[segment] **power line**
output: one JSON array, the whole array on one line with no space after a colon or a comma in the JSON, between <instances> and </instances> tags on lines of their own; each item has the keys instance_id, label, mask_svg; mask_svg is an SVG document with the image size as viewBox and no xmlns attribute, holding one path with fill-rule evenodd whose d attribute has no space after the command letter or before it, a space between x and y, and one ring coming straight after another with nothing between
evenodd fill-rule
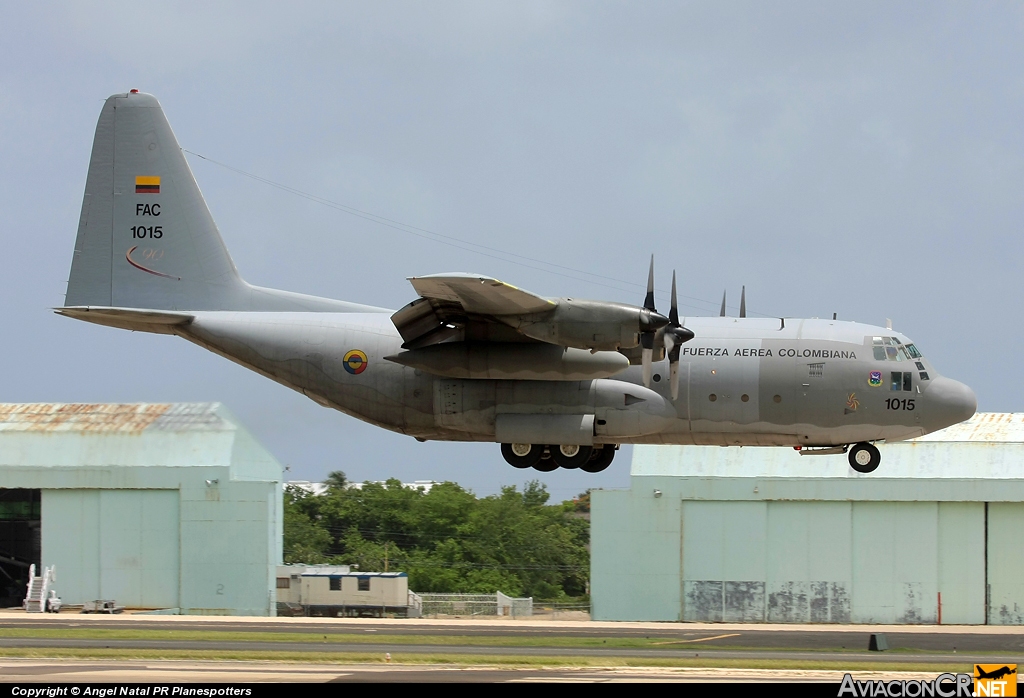
<instances>
[{"instance_id":1,"label":"power line","mask_svg":"<svg viewBox=\"0 0 1024 698\"><path fill-rule=\"evenodd\" d=\"M243 170L182 147L184 152L240 175L297 196L376 224L430 241L504 262L578 281L630 293L635 289L645 289L646 285L606 276L562 265L473 242L409 224L328 199L269 179ZM679 298L697 302L700 306L680 302L679 305L700 310L706 310L705 306L717 309L718 303L705 299L679 294ZM611 281L631 288L626 289L607 283ZM668 294L664 289L658 289L661 294ZM571 274L598 278L582 278ZM773 315L762 315L767 318Z\"/></svg>"}]
</instances>

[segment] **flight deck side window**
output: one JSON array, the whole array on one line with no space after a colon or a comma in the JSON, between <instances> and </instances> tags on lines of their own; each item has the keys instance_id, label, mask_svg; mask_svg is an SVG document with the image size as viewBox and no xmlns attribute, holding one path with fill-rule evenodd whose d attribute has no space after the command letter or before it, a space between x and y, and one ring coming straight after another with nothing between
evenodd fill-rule
<instances>
[{"instance_id":1,"label":"flight deck side window","mask_svg":"<svg viewBox=\"0 0 1024 698\"><path fill-rule=\"evenodd\" d=\"M913 391L912 380L912 372L892 372L891 374L890 391Z\"/></svg>"},{"instance_id":2,"label":"flight deck side window","mask_svg":"<svg viewBox=\"0 0 1024 698\"><path fill-rule=\"evenodd\" d=\"M913 343L906 345L906 348L911 357L918 359L922 358L922 355Z\"/></svg>"}]
</instances>

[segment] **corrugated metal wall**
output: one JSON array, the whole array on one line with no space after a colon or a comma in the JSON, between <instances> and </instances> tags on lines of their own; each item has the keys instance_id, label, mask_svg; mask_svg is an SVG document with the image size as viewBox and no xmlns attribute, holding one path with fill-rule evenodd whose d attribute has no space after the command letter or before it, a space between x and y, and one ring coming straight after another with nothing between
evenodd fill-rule
<instances>
[{"instance_id":1,"label":"corrugated metal wall","mask_svg":"<svg viewBox=\"0 0 1024 698\"><path fill-rule=\"evenodd\" d=\"M42 536L45 562L57 565L59 587L64 603L77 604L98 599L112 599L125 606L139 608L175 608L179 606L179 494L177 490L42 490Z\"/></svg>"},{"instance_id":2,"label":"corrugated metal wall","mask_svg":"<svg viewBox=\"0 0 1024 698\"><path fill-rule=\"evenodd\" d=\"M984 504L917 502L711 502L683 501L682 546L683 619L694 621L814 623L938 623L940 596L945 623L984 623Z\"/></svg>"},{"instance_id":3,"label":"corrugated metal wall","mask_svg":"<svg viewBox=\"0 0 1024 698\"><path fill-rule=\"evenodd\" d=\"M945 624L985 624L987 578L991 624L1023 624L1024 616L1024 562L1015 554L1024 525L1024 503L839 501L680 501L631 490L594 492L592 586L595 620L677 620L715 622L929 624L941 621ZM986 505L988 546L986 576ZM677 529L670 520L673 515L679 516Z\"/></svg>"}]
</instances>

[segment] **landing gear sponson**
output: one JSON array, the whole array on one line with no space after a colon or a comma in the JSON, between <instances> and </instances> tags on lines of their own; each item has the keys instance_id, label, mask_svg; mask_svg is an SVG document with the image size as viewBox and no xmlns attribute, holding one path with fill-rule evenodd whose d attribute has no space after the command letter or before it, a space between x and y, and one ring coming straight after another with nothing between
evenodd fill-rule
<instances>
[{"instance_id":1,"label":"landing gear sponson","mask_svg":"<svg viewBox=\"0 0 1024 698\"><path fill-rule=\"evenodd\" d=\"M606 469L614 458L617 446L613 444L595 446L563 445L514 444L502 443L501 448L502 455L509 464L520 469L533 468L541 472L550 472L559 468L570 469L579 469L589 473L597 473Z\"/></svg>"}]
</instances>

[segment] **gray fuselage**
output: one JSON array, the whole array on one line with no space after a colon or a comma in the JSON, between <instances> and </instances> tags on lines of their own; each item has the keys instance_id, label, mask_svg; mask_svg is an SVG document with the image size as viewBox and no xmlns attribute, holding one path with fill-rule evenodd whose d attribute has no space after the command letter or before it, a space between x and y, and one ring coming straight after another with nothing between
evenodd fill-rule
<instances>
[{"instance_id":1,"label":"gray fuselage","mask_svg":"<svg viewBox=\"0 0 1024 698\"><path fill-rule=\"evenodd\" d=\"M910 345L910 339L893 330L851 322L813 319L685 318L696 337L681 348L679 399L672 401L668 390L668 361L655 362L651 389L642 387L640 366L633 365L609 378L559 381L462 379L439 377L383 358L401 352L402 341L387 312L324 313L199 311L190 324L174 328L175 333L307 395L315 401L384 428L421 439L461 441L499 441L496 426L502 415L594 415L594 443L828 446L868 441L909 439L970 418L976 408L975 394L965 385L939 375L927 358L911 358L901 346L886 359L876 359L877 338L892 338L892 344ZM346 362L345 356L354 350L365 354L366 361Z\"/></svg>"}]
</instances>

